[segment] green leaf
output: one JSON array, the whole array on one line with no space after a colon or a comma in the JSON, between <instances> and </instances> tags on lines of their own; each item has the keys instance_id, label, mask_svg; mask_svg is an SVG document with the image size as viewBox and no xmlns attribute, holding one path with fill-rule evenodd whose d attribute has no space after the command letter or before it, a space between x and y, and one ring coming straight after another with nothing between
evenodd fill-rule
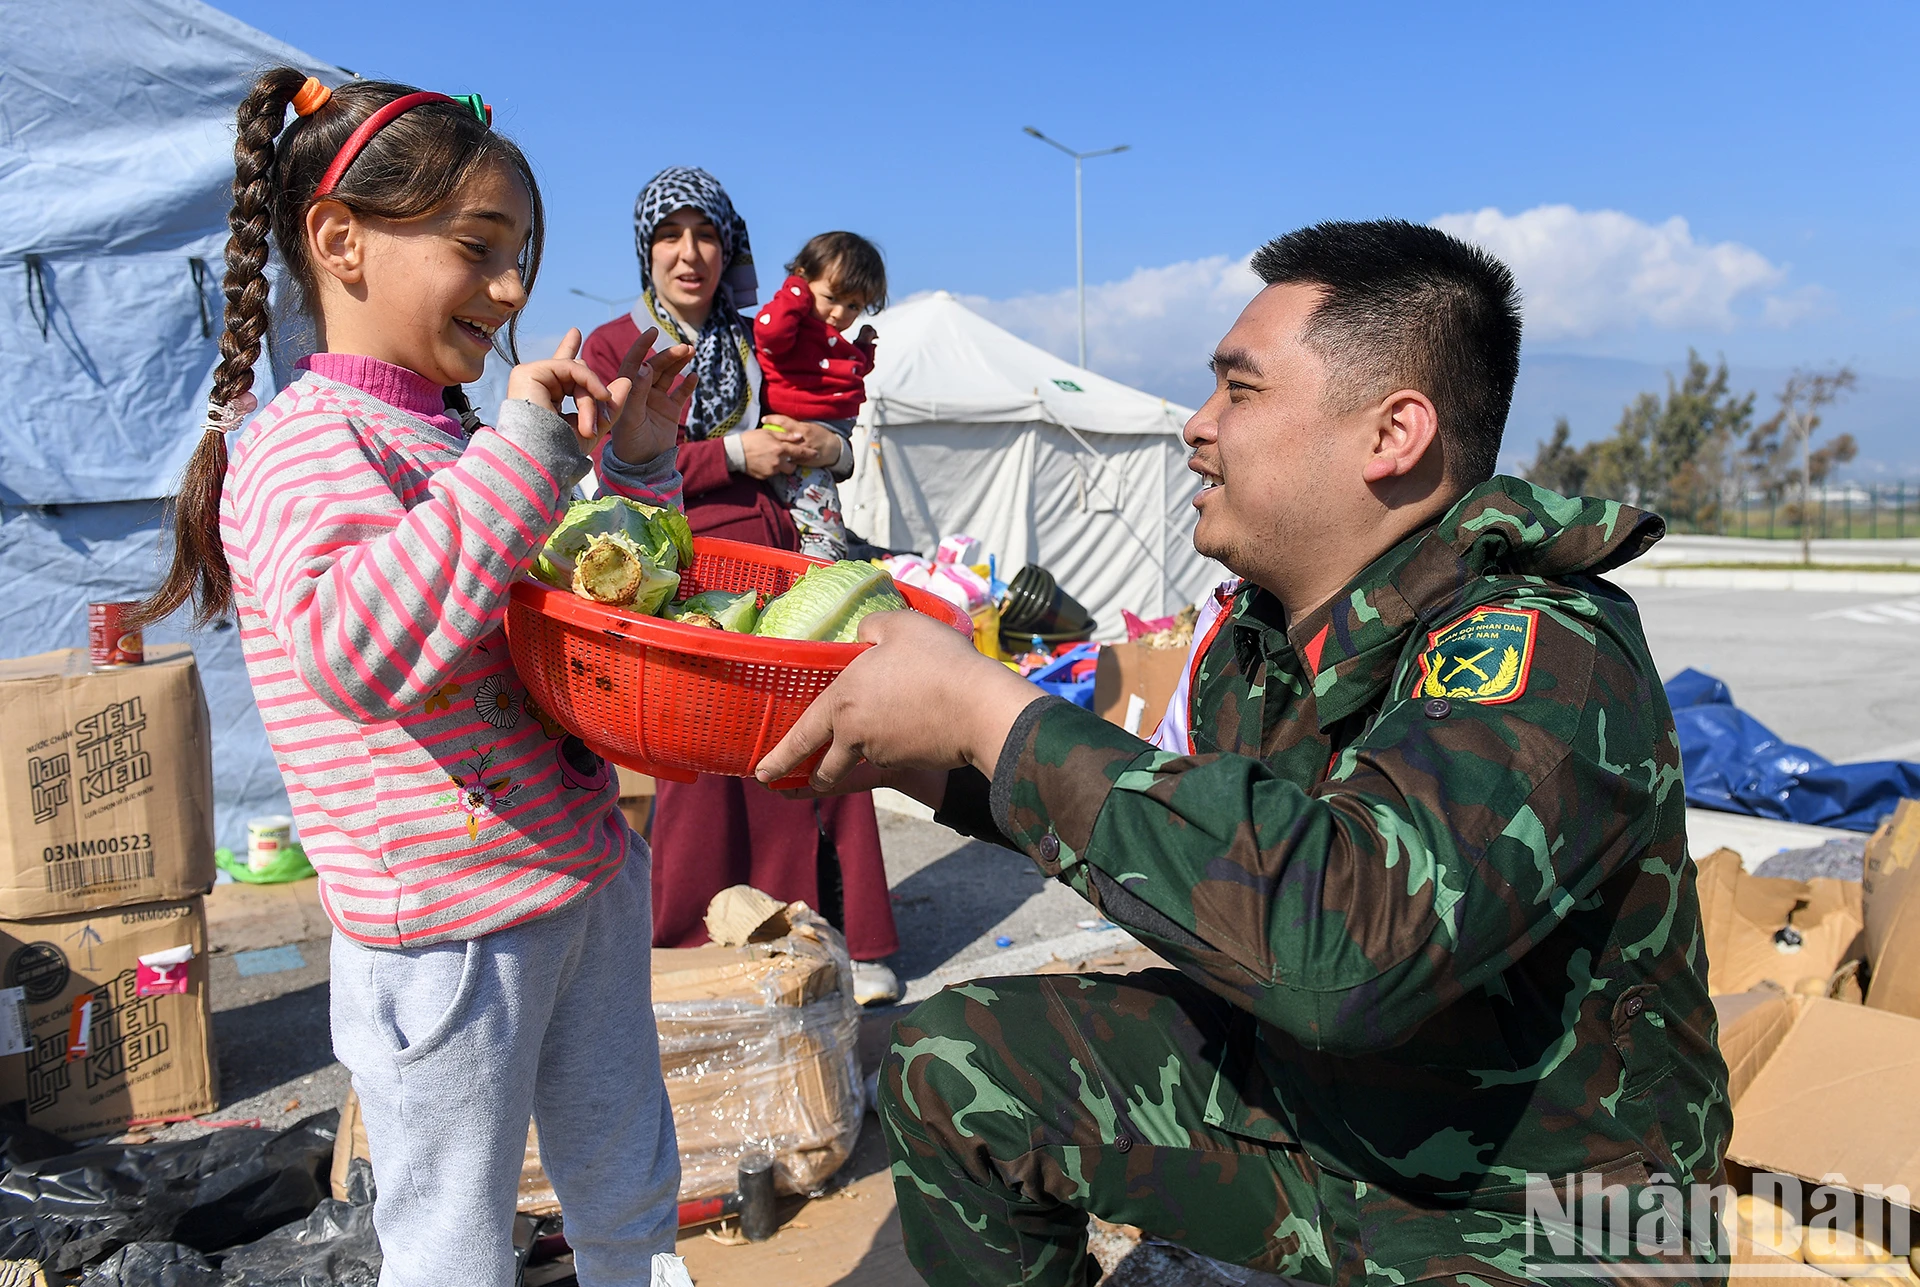
<instances>
[{"instance_id":1,"label":"green leaf","mask_svg":"<svg viewBox=\"0 0 1920 1287\"><path fill-rule=\"evenodd\" d=\"M761 636L818 641L851 642L856 639L859 622L874 611L903 610L907 606L886 571L868 562L841 561L829 566L810 569L784 594L771 601L763 611L753 633Z\"/></svg>"}]
</instances>

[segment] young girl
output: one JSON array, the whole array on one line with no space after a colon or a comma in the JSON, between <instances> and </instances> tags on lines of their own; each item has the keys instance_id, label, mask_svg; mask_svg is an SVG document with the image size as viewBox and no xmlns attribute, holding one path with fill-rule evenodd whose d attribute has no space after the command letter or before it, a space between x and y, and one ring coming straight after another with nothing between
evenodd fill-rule
<instances>
[{"instance_id":1,"label":"young girl","mask_svg":"<svg viewBox=\"0 0 1920 1287\"><path fill-rule=\"evenodd\" d=\"M787 268L789 275L755 316L754 343L762 371L767 409L787 421L824 423L838 439L838 456L824 467L804 466L773 481L798 530L802 553L828 559L846 559L849 547L836 482L851 476L853 461L850 436L865 394L864 380L874 363L875 333L868 325L850 342L841 332L864 312L877 312L886 305L885 265L877 246L852 232L836 231L811 237Z\"/></svg>"},{"instance_id":2,"label":"young girl","mask_svg":"<svg viewBox=\"0 0 1920 1287\"><path fill-rule=\"evenodd\" d=\"M252 685L333 925L331 996L334 1045L362 1102L378 1194L374 1216L386 1259L382 1284L509 1284L513 1275L511 1224L530 1113L584 1285L642 1283L675 1236L678 1161L650 1006L648 849L623 822L610 769L530 701L511 667L502 625L509 594L601 444L601 486L654 503L678 503L672 443L685 398L673 378L691 354L683 345L644 363L654 335L641 336L619 378L605 384L576 359L577 331L552 359L515 366L495 428L479 425L460 394L522 310L538 266L543 228L539 192L521 151L492 130L484 103L360 80L330 91L293 69L265 73L239 110L223 334L209 421L177 496L174 565L145 612L151 620L195 598L200 621L236 612ZM319 350L228 451L223 437L252 409L252 370L268 320L265 265L271 240L317 329Z\"/></svg>"}]
</instances>

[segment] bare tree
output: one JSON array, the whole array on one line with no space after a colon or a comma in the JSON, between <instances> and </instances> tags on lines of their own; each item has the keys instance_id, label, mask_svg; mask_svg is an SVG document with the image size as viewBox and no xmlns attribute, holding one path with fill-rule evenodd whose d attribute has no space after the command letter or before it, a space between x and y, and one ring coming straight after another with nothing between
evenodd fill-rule
<instances>
[{"instance_id":1,"label":"bare tree","mask_svg":"<svg viewBox=\"0 0 1920 1287\"><path fill-rule=\"evenodd\" d=\"M1843 463L1854 458L1858 447L1851 435L1843 434L1816 451L1811 447L1812 439L1822 422L1821 410L1855 388L1856 376L1850 367L1842 366L1829 371L1795 370L1778 395L1779 409L1774 416L1754 429L1741 453L1755 478L1775 496L1784 490L1787 473L1798 456L1799 510L1803 564L1811 564L1810 540L1811 488L1814 481L1824 481Z\"/></svg>"}]
</instances>

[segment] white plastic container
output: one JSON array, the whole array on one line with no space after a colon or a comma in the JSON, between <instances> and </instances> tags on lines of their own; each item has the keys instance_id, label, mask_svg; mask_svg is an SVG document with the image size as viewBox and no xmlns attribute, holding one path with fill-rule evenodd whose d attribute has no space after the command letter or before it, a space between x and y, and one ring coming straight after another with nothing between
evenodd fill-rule
<instances>
[{"instance_id":1,"label":"white plastic container","mask_svg":"<svg viewBox=\"0 0 1920 1287\"><path fill-rule=\"evenodd\" d=\"M284 815L271 815L250 819L247 825L248 835L247 863L250 871L258 873L270 869L278 859L280 854L291 842L292 818Z\"/></svg>"}]
</instances>

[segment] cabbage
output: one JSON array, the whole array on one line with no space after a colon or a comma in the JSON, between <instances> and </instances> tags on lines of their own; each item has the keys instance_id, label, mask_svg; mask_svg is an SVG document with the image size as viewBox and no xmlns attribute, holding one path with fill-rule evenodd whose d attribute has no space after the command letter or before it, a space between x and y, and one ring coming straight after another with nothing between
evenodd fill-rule
<instances>
[{"instance_id":1,"label":"cabbage","mask_svg":"<svg viewBox=\"0 0 1920 1287\"><path fill-rule=\"evenodd\" d=\"M684 513L676 508L651 506L628 500L627 504L644 516L647 536L635 538L655 563L671 571L684 572L691 568L694 559L692 530Z\"/></svg>"},{"instance_id":2,"label":"cabbage","mask_svg":"<svg viewBox=\"0 0 1920 1287\"><path fill-rule=\"evenodd\" d=\"M574 566L593 536L619 533L628 539L657 568L672 573L687 569L692 564L692 534L684 514L674 509L646 505L619 496L607 496L573 503L554 527L531 569L538 579L557 588L569 588L573 583Z\"/></svg>"},{"instance_id":3,"label":"cabbage","mask_svg":"<svg viewBox=\"0 0 1920 1287\"><path fill-rule=\"evenodd\" d=\"M811 568L786 593L767 603L754 630L755 635L790 639L841 642L855 642L860 621L873 612L906 609L907 605L884 570L870 563L844 560L828 566Z\"/></svg>"},{"instance_id":4,"label":"cabbage","mask_svg":"<svg viewBox=\"0 0 1920 1287\"><path fill-rule=\"evenodd\" d=\"M574 562L571 585L577 595L597 602L623 606L631 603L639 592L646 575L648 561L636 545L622 533L592 534Z\"/></svg>"},{"instance_id":5,"label":"cabbage","mask_svg":"<svg viewBox=\"0 0 1920 1287\"><path fill-rule=\"evenodd\" d=\"M570 585L575 593L594 602L623 607L645 614L653 614L670 600L680 581L679 574L656 563L627 535L617 532L592 535L574 564Z\"/></svg>"},{"instance_id":6,"label":"cabbage","mask_svg":"<svg viewBox=\"0 0 1920 1287\"><path fill-rule=\"evenodd\" d=\"M678 589L681 578L679 573L651 565L649 573L634 600L629 606L633 611L650 615L658 615L671 601Z\"/></svg>"},{"instance_id":7,"label":"cabbage","mask_svg":"<svg viewBox=\"0 0 1920 1287\"><path fill-rule=\"evenodd\" d=\"M704 620L692 624L711 624L715 627L737 633L753 633L759 614L757 591L733 592L710 590L692 596L679 605L670 615L673 620L685 621L689 617L700 617Z\"/></svg>"}]
</instances>

